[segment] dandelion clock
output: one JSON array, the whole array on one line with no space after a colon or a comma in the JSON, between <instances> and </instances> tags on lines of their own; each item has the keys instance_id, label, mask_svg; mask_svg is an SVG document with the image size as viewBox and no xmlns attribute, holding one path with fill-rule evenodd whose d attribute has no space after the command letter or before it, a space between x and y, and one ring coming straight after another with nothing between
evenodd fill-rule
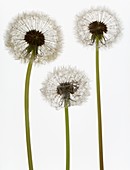
<instances>
[{"instance_id":1,"label":"dandelion clock","mask_svg":"<svg viewBox=\"0 0 130 170\"><path fill-rule=\"evenodd\" d=\"M80 105L84 102L87 101L89 94L90 96L89 80L87 76L86 76L84 72L80 71L76 68L70 67L58 67L60 68L55 68L53 72L48 74L48 75L47 79L43 82L42 86L41 91L43 98L49 102L51 106L56 107L54 108L59 109L64 108L65 114L65 120L66 138L66 170L70 170L70 141L69 122L69 112L68 108L72 106Z\"/></svg>"},{"instance_id":2,"label":"dandelion clock","mask_svg":"<svg viewBox=\"0 0 130 170\"><path fill-rule=\"evenodd\" d=\"M85 46L93 46L95 47L96 55L96 80L97 98L97 102L98 122L98 129L99 149L99 158L100 170L104 170L103 150L102 124L101 105L100 86L100 81L99 62L99 49L103 47L108 47L112 45L118 38L120 36L121 30L120 22L116 15L112 12L109 10L105 8L92 8L92 9L81 12L80 14L76 16L75 29L75 33L78 40L81 43Z\"/></svg>"},{"instance_id":3,"label":"dandelion clock","mask_svg":"<svg viewBox=\"0 0 130 170\"><path fill-rule=\"evenodd\" d=\"M6 32L5 39L5 45L14 56L15 59L20 60L25 63L28 63L27 74L26 72L25 89L24 99L25 117L26 141L28 158L28 160L29 170L33 170L33 161L32 157L31 140L30 134L29 115L29 91L30 77L33 63L38 64L47 63L56 59L61 50L62 44L62 38L61 31L59 26L57 26L56 22L53 20L47 15L42 13L36 12L31 12L27 13L24 13L20 14L12 20L13 21L9 24L8 29Z\"/></svg>"}]
</instances>

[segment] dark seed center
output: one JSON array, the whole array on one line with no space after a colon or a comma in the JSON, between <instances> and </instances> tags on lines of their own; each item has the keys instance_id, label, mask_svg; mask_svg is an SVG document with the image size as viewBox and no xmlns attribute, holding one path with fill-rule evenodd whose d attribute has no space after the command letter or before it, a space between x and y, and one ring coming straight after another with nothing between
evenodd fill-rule
<instances>
[{"instance_id":1,"label":"dark seed center","mask_svg":"<svg viewBox=\"0 0 130 170\"><path fill-rule=\"evenodd\" d=\"M102 33L107 33L107 26L102 22L95 21L89 24L89 29L90 33L91 33L96 36L100 36L104 34Z\"/></svg>"},{"instance_id":2,"label":"dark seed center","mask_svg":"<svg viewBox=\"0 0 130 170\"><path fill-rule=\"evenodd\" d=\"M77 90L79 88L78 84L74 83L66 82L64 83L60 83L59 87L58 85L57 88L57 94L61 95L68 96L71 94L74 94Z\"/></svg>"},{"instance_id":3,"label":"dark seed center","mask_svg":"<svg viewBox=\"0 0 130 170\"><path fill-rule=\"evenodd\" d=\"M41 45L45 44L45 38L44 34L39 31L33 30L29 30L31 31L26 32L26 34L24 38L24 39L29 45L36 46L43 46Z\"/></svg>"}]
</instances>

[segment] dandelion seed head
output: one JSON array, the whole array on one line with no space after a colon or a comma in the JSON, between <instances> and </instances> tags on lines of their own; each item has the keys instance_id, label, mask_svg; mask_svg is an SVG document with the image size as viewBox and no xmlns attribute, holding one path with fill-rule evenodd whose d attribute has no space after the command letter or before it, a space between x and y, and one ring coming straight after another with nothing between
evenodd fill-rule
<instances>
[{"instance_id":1,"label":"dandelion seed head","mask_svg":"<svg viewBox=\"0 0 130 170\"><path fill-rule=\"evenodd\" d=\"M116 15L109 10L105 8L100 8L93 8L92 9L81 12L80 14L76 16L75 33L79 42L86 46L95 44L96 37L98 37L99 41L99 46L101 47L105 46L105 47L109 46L114 42L115 42L120 35L121 31L121 27L120 22Z\"/></svg>"},{"instance_id":2,"label":"dandelion seed head","mask_svg":"<svg viewBox=\"0 0 130 170\"><path fill-rule=\"evenodd\" d=\"M57 109L63 108L66 102L68 106L70 106L79 105L86 101L89 95L90 95L89 86L89 81L88 77L84 74L84 72L77 70L75 66L74 68L69 66L70 67L63 67L55 68L53 72L48 75L47 79L43 82L42 86L41 91L43 98L47 100L51 105Z\"/></svg>"},{"instance_id":3,"label":"dandelion seed head","mask_svg":"<svg viewBox=\"0 0 130 170\"><path fill-rule=\"evenodd\" d=\"M44 63L52 61L57 58L58 54L61 52L62 46L62 35L61 30L59 26L57 26L56 22L53 20L47 15L42 13L36 12L31 12L27 13L24 13L20 14L14 18L12 22L9 25L5 35L5 44L9 51L14 54L15 59L19 59L22 61L27 62L30 60L32 51L35 47L36 51L36 55L34 59L34 63Z\"/></svg>"}]
</instances>

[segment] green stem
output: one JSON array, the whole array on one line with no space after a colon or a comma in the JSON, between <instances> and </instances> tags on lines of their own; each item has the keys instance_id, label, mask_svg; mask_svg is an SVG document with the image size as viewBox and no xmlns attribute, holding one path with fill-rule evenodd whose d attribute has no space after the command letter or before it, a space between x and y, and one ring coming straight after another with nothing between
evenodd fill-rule
<instances>
[{"instance_id":1,"label":"green stem","mask_svg":"<svg viewBox=\"0 0 130 170\"><path fill-rule=\"evenodd\" d=\"M33 60L35 56L35 50L33 50L32 53L31 58L29 62L26 75L25 86L25 96L24 100L25 104L25 120L26 136L26 142L27 150L28 160L29 170L33 170L33 166L32 155L31 146L30 131L29 116L29 90L30 78L33 62Z\"/></svg>"},{"instance_id":2,"label":"green stem","mask_svg":"<svg viewBox=\"0 0 130 170\"><path fill-rule=\"evenodd\" d=\"M102 132L102 124L101 109L101 105L100 90L100 80L99 65L99 40L97 36L96 41L96 79L97 95L97 102L98 118L98 131L99 147L99 152L100 166L100 170L104 170L103 154L103 147Z\"/></svg>"},{"instance_id":3,"label":"green stem","mask_svg":"<svg viewBox=\"0 0 130 170\"><path fill-rule=\"evenodd\" d=\"M70 138L69 135L70 137L69 132L69 116L68 111L68 107L66 104L65 109L65 119L66 133L66 170L70 170Z\"/></svg>"}]
</instances>

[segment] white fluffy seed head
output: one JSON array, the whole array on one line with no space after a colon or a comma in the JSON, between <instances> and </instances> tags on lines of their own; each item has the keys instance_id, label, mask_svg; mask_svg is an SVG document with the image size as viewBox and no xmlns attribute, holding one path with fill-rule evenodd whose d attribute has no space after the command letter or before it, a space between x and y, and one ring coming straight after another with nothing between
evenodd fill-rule
<instances>
[{"instance_id":1,"label":"white fluffy seed head","mask_svg":"<svg viewBox=\"0 0 130 170\"><path fill-rule=\"evenodd\" d=\"M64 97L66 93L65 94L59 93L58 92L58 87L62 84L71 84L71 89L69 89L69 98L67 98L68 100L68 106L80 105L81 104L87 100L89 95L90 95L89 79L88 78L84 73L83 71L79 71L75 66L74 68L69 66L67 67L63 67L55 68L53 72L48 74L48 76L47 78L42 84L41 92L44 99L48 101L51 105L57 109L64 107L65 97ZM73 86L73 90L72 92L72 88ZM67 93L68 95L68 90ZM61 92L63 92L62 90Z\"/></svg>"},{"instance_id":2,"label":"white fluffy seed head","mask_svg":"<svg viewBox=\"0 0 130 170\"><path fill-rule=\"evenodd\" d=\"M45 41L43 45L39 46L38 45L38 50L35 58L34 63L44 63L52 61L57 58L58 54L61 52L62 46L62 35L60 27L58 26L57 25L55 21L51 19L50 18L48 15L42 13L36 12L31 12L27 13L24 13L20 14L14 18L12 22L9 25L5 35L5 44L9 51L14 54L15 59L19 59L22 61L27 62L30 60L31 56L31 51L29 54L27 50L30 44L25 40L25 36L29 31L34 30L44 35Z\"/></svg>"},{"instance_id":3,"label":"white fluffy seed head","mask_svg":"<svg viewBox=\"0 0 130 170\"><path fill-rule=\"evenodd\" d=\"M76 16L75 25L75 34L79 42L83 44L85 46L92 45L95 43L93 42L92 41L92 34L89 29L89 25L95 21L103 23L107 28L107 32L105 33L104 31L103 36L103 37L102 41L99 42L99 46L102 47L108 47L116 41L119 36L120 38L121 32L121 26L120 22L118 18L114 13L107 9L105 8L100 7L96 8L91 8L90 10L86 10L82 11L79 15Z\"/></svg>"}]
</instances>

